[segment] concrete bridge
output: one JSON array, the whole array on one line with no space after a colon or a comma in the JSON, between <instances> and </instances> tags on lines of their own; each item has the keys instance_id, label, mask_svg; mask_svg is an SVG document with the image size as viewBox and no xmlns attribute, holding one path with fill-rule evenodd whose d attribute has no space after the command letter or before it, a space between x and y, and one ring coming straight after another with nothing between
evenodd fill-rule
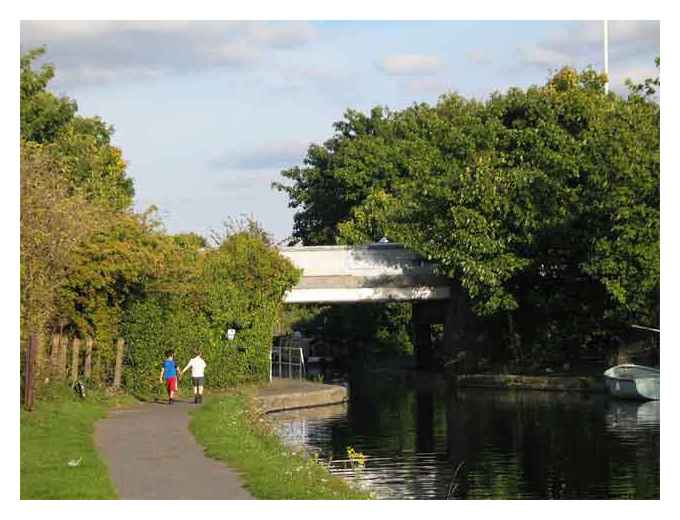
<instances>
[{"instance_id":1,"label":"concrete bridge","mask_svg":"<svg viewBox=\"0 0 680 520\"><path fill-rule=\"evenodd\" d=\"M322 246L281 248L279 252L304 271L300 282L284 296L284 301L289 304L329 303L413 302L413 327L417 365L422 368L430 368L433 362L432 324L444 324L443 347L453 354L455 347L461 348L465 336L476 322L463 292L453 281L436 273L434 266L415 253L398 244L378 243L365 246Z\"/></svg>"},{"instance_id":2,"label":"concrete bridge","mask_svg":"<svg viewBox=\"0 0 680 520\"><path fill-rule=\"evenodd\" d=\"M297 267L303 269L302 279L285 297L285 303L334 303L445 300L450 297L450 284L448 279L435 274L434 267L415 253L397 244L385 244L379 243L366 246L328 246L294 247L280 249L281 254L287 257Z\"/></svg>"}]
</instances>

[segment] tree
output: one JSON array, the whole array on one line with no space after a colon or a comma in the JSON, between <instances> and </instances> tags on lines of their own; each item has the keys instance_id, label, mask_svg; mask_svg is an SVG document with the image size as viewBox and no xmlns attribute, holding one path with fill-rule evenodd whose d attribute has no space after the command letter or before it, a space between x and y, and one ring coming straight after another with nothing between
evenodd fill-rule
<instances>
[{"instance_id":1,"label":"tree","mask_svg":"<svg viewBox=\"0 0 680 520\"><path fill-rule=\"evenodd\" d=\"M69 193L67 182L59 173L64 166L45 151L43 144L21 143L21 181L20 248L21 328L22 337L29 333L42 332L56 312L58 292L68 283L69 276L74 266L78 246L92 234L101 220L101 215L97 208L90 204L81 195Z\"/></svg>"},{"instance_id":2,"label":"tree","mask_svg":"<svg viewBox=\"0 0 680 520\"><path fill-rule=\"evenodd\" d=\"M338 239L337 224L348 218L352 208L361 203L370 192L373 186L386 182L398 172L385 167L389 165L387 154L392 151L386 142L391 137L383 132L388 129L390 113L381 107L375 107L368 116L349 109L345 114L345 120L334 123L335 135L321 146L313 145L309 147L303 168L295 167L282 171L282 176L293 181L293 184L273 183L273 187L288 194L290 207L301 209L295 214L293 237L308 245L335 244Z\"/></svg>"},{"instance_id":3,"label":"tree","mask_svg":"<svg viewBox=\"0 0 680 520\"><path fill-rule=\"evenodd\" d=\"M653 324L658 311L659 254L659 107L653 100L633 93L627 98L604 94L605 77L589 69L580 73L566 67L555 74L544 86L509 90L482 103L451 95L442 96L436 106L418 105L393 113L375 108L370 117L348 112L345 121L335 124L336 134L321 147L311 146L304 167L281 172L295 184L283 188L300 211L296 217L296 237L312 243L319 239L353 243L371 242L384 235L422 254L437 265L440 272L460 282L480 316L518 318L520 332L535 345L581 347L595 331L618 332L634 320Z\"/></svg>"},{"instance_id":4,"label":"tree","mask_svg":"<svg viewBox=\"0 0 680 520\"><path fill-rule=\"evenodd\" d=\"M74 252L74 262L67 282L60 294L60 316L66 319L82 334L97 336L105 344L111 342L119 333L122 318L125 310L132 302L143 298L163 283L167 272L183 272L185 264L170 262L171 258L177 260L179 255L171 238L164 234L152 217L153 213L139 214L113 211L104 207L101 212L105 219L86 240L81 242Z\"/></svg>"},{"instance_id":5,"label":"tree","mask_svg":"<svg viewBox=\"0 0 680 520\"><path fill-rule=\"evenodd\" d=\"M77 114L77 103L66 96L58 97L46 89L49 82L54 76L54 67L50 64L43 64L38 71L33 70L33 63L45 53L46 49L42 47L27 52L21 56L20 93L20 124L22 140L46 145L45 149L59 159L63 165L61 173L69 180L71 190L81 192L90 200L121 210L131 207L134 194L133 182L126 174L126 164L119 149L111 145L112 127L97 117L85 118Z\"/></svg>"},{"instance_id":6,"label":"tree","mask_svg":"<svg viewBox=\"0 0 680 520\"><path fill-rule=\"evenodd\" d=\"M38 72L32 69L33 62L42 56L46 51L45 46L27 52L20 57L20 121L21 135L24 140L40 143L45 143L54 141L58 133L74 116L77 110L76 102L67 97L58 97L46 90L49 82L54 76L54 67L50 64L43 64Z\"/></svg>"},{"instance_id":7,"label":"tree","mask_svg":"<svg viewBox=\"0 0 680 520\"><path fill-rule=\"evenodd\" d=\"M46 52L44 47L23 53L20 61L22 165L21 173L22 187L22 298L29 303L24 317L41 331L49 323L69 321L82 333L91 333L93 321L109 323L108 329L115 331L120 310L119 303L133 288L141 271L146 271L154 265L139 249L145 246L141 239L154 236L145 228L134 236L137 241L135 248L126 237L135 226L145 227L140 218L129 212L134 192L132 180L126 174L126 164L119 149L111 145L112 127L96 117L86 118L78 115L76 102L67 97L58 97L48 91L48 83L54 76L54 67L46 63L35 71L32 64ZM99 296L89 301L93 289ZM33 322L32 316L39 316L40 320ZM38 279L42 285L43 289L37 289Z\"/></svg>"},{"instance_id":8,"label":"tree","mask_svg":"<svg viewBox=\"0 0 680 520\"><path fill-rule=\"evenodd\" d=\"M134 195L133 180L127 176L126 169L127 165L120 149L109 144L114 129L97 117L87 118L76 116L61 128L50 148L56 156L61 157L67 167L65 173L74 191L82 192L88 199L117 211L127 210L131 207Z\"/></svg>"}]
</instances>

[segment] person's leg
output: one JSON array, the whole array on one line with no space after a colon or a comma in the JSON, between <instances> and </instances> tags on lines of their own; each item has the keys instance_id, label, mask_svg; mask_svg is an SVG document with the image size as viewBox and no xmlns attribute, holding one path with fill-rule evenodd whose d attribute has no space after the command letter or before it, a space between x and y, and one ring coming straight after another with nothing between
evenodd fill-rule
<instances>
[{"instance_id":1,"label":"person's leg","mask_svg":"<svg viewBox=\"0 0 680 520\"><path fill-rule=\"evenodd\" d=\"M170 391L169 393L170 395L169 400L171 403L175 400L174 399L177 389L177 379L178 378L174 377L169 379L169 387Z\"/></svg>"},{"instance_id":2,"label":"person's leg","mask_svg":"<svg viewBox=\"0 0 680 520\"><path fill-rule=\"evenodd\" d=\"M198 391L198 398L199 402L202 402L203 388L203 382L202 379L200 384L199 382Z\"/></svg>"}]
</instances>

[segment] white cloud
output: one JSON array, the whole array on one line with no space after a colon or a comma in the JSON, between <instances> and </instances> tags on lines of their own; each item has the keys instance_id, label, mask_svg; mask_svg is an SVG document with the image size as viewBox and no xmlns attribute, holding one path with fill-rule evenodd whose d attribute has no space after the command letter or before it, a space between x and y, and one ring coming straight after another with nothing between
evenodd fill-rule
<instances>
[{"instance_id":1,"label":"white cloud","mask_svg":"<svg viewBox=\"0 0 680 520\"><path fill-rule=\"evenodd\" d=\"M226 178L214 184L214 188L220 192L228 192L230 193L243 192L247 193L252 191L253 187L258 185L262 188L268 189L272 182L269 176L263 176L257 172L250 172L246 173L241 173L237 176Z\"/></svg>"},{"instance_id":2,"label":"white cloud","mask_svg":"<svg viewBox=\"0 0 680 520\"><path fill-rule=\"evenodd\" d=\"M535 66L543 69L556 68L562 66L574 64L574 58L567 53L539 46L534 47L527 47L519 49L520 60L524 64Z\"/></svg>"},{"instance_id":3,"label":"white cloud","mask_svg":"<svg viewBox=\"0 0 680 520\"><path fill-rule=\"evenodd\" d=\"M309 143L300 141L287 141L281 142L265 143L249 150L231 152L209 161L211 168L218 170L230 169L241 170L268 170L288 168L297 164L301 164L306 154Z\"/></svg>"},{"instance_id":4,"label":"white cloud","mask_svg":"<svg viewBox=\"0 0 680 520\"><path fill-rule=\"evenodd\" d=\"M410 95L416 95L440 96L452 90L449 84L445 81L436 78L429 77L425 78L416 78L408 81L405 86L405 91Z\"/></svg>"},{"instance_id":5,"label":"white cloud","mask_svg":"<svg viewBox=\"0 0 680 520\"><path fill-rule=\"evenodd\" d=\"M270 25L259 23L252 23L249 27L253 39L266 45L278 48L289 48L303 45L309 41L316 39L318 35L316 30L312 26L305 22L289 22L285 24Z\"/></svg>"},{"instance_id":6,"label":"white cloud","mask_svg":"<svg viewBox=\"0 0 680 520\"><path fill-rule=\"evenodd\" d=\"M475 49L477 50L472 50L466 53L466 58L473 63L479 65L487 65L492 63L492 59L486 51L479 49Z\"/></svg>"},{"instance_id":7,"label":"white cloud","mask_svg":"<svg viewBox=\"0 0 680 520\"><path fill-rule=\"evenodd\" d=\"M526 46L518 49L519 59L522 64L543 69L554 69L566 65L581 66L602 64L603 42L603 21L583 21L570 24L567 28L554 32L547 38L533 46ZM639 59L659 55L659 21L609 21L608 26L609 52L610 65L633 59Z\"/></svg>"},{"instance_id":8,"label":"white cloud","mask_svg":"<svg viewBox=\"0 0 680 520\"><path fill-rule=\"evenodd\" d=\"M443 63L439 58L435 56L415 54L400 54L386 57L377 64L378 68L387 74L396 76L403 75L430 75L435 74L443 69Z\"/></svg>"},{"instance_id":9,"label":"white cloud","mask_svg":"<svg viewBox=\"0 0 680 520\"><path fill-rule=\"evenodd\" d=\"M659 45L659 21L608 21L608 36L610 45L630 45L647 48ZM603 21L585 21L577 24L570 30L566 31L557 38L554 43L567 47L572 43L576 46L585 45L594 45L599 47L603 40Z\"/></svg>"},{"instance_id":10,"label":"white cloud","mask_svg":"<svg viewBox=\"0 0 680 520\"><path fill-rule=\"evenodd\" d=\"M206 50L205 56L206 64L211 64L219 66L242 66L259 61L262 52L257 48L244 42L230 42Z\"/></svg>"},{"instance_id":11,"label":"white cloud","mask_svg":"<svg viewBox=\"0 0 680 520\"><path fill-rule=\"evenodd\" d=\"M175 21L159 22L139 21L26 21L21 23L21 46L23 50L43 45L48 47L47 60L56 64L59 83L80 83L107 82L114 78L133 79L147 78L169 73L186 73L221 67L226 68L250 66L256 64L270 53L302 46L317 38L317 33L308 22L235 22L197 21L193 22Z\"/></svg>"},{"instance_id":12,"label":"white cloud","mask_svg":"<svg viewBox=\"0 0 680 520\"><path fill-rule=\"evenodd\" d=\"M290 88L302 88L306 86L312 85L324 90L329 90L338 89L341 85L345 86L347 82L351 77L346 69L325 65L319 65L315 63L309 63L289 64L278 64L275 69L280 77L281 85Z\"/></svg>"}]
</instances>

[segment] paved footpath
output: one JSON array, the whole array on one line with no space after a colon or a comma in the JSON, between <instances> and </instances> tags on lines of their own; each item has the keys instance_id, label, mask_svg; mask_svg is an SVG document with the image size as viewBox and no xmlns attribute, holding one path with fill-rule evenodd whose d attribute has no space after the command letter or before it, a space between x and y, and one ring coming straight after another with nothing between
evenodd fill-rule
<instances>
[{"instance_id":1,"label":"paved footpath","mask_svg":"<svg viewBox=\"0 0 680 520\"><path fill-rule=\"evenodd\" d=\"M243 487L237 473L219 462L207 457L188 429L189 419L188 413L196 404L180 401L170 406L167 402L147 403L131 408L111 411L107 418L98 422L95 429L95 444L106 462L120 499L254 499Z\"/></svg>"}]
</instances>

